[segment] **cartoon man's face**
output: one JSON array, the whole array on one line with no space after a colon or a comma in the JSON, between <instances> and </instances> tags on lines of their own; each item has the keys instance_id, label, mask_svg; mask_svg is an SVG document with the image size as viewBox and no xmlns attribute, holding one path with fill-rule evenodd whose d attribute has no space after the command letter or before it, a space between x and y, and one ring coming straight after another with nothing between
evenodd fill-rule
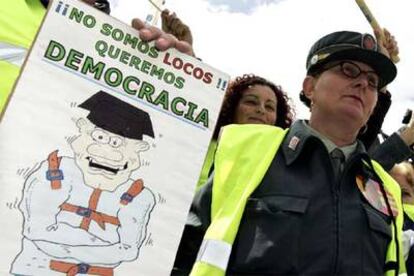
<instances>
[{"instance_id":1,"label":"cartoon man's face","mask_svg":"<svg viewBox=\"0 0 414 276\"><path fill-rule=\"evenodd\" d=\"M126 182L130 177L132 172L136 170L140 167L140 158L139 153L148 150L149 146L147 142L140 140L126 138L121 136L99 128L85 118L81 118L77 122L80 134L71 144L74 153L77 166L81 169L84 178L85 184L94 188L99 188L104 190L113 191L120 185Z\"/></svg>"}]
</instances>

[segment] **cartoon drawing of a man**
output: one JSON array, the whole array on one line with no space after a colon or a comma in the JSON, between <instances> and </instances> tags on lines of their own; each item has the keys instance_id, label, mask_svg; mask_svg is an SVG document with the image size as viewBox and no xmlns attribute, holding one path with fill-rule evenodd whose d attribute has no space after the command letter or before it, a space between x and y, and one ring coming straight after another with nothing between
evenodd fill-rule
<instances>
[{"instance_id":1,"label":"cartoon drawing of a man","mask_svg":"<svg viewBox=\"0 0 414 276\"><path fill-rule=\"evenodd\" d=\"M59 157L57 151L51 153L38 169L28 176L25 182L22 200L19 207L24 217L22 248L12 264L11 273L18 275L113 275L115 267L126 261L132 261L138 258L140 248L145 238L150 215L155 205L155 199L153 193L145 187L141 179L131 179L131 174L140 167L140 153L149 149L148 143L143 140L143 135L154 137L152 124L149 114L104 92L100 91L78 106L89 111L87 118L81 118L76 122L80 134L70 142L75 158Z\"/></svg>"}]
</instances>

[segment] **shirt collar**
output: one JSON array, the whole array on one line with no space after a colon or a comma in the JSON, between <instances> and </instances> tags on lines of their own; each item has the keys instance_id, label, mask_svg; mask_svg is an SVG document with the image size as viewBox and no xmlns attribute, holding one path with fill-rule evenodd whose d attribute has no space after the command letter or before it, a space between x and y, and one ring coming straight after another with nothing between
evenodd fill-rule
<instances>
[{"instance_id":1,"label":"shirt collar","mask_svg":"<svg viewBox=\"0 0 414 276\"><path fill-rule=\"evenodd\" d=\"M331 153L335 148L339 148L343 151L346 160L355 152L365 152L365 149L362 144L358 141L350 145L343 147L337 147L334 143L324 136L309 126L305 120L298 120L292 125L288 134L282 145L284 154L286 158L287 165L291 164L298 156L301 152L304 146L309 139L316 139L322 142L325 146L328 152Z\"/></svg>"},{"instance_id":2,"label":"shirt collar","mask_svg":"<svg viewBox=\"0 0 414 276\"><path fill-rule=\"evenodd\" d=\"M356 141L352 144L347 146L339 147L337 146L330 140L325 136L316 130L311 127L307 122L303 121L302 120L303 125L310 130L310 133L321 140L327 149L329 154L331 154L334 149L338 148L343 152L345 156L345 160L347 160L350 156L356 149L358 144Z\"/></svg>"}]
</instances>

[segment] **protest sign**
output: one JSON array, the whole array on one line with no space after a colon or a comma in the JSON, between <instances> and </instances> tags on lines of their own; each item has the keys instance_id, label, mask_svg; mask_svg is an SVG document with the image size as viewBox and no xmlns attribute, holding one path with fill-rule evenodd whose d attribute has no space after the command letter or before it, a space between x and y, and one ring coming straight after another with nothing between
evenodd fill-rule
<instances>
[{"instance_id":1,"label":"protest sign","mask_svg":"<svg viewBox=\"0 0 414 276\"><path fill-rule=\"evenodd\" d=\"M63 0L52 2L16 85L0 124L0 216L3 220L0 238L1 247L0 274L37 275L71 275L80 274L105 275L169 275L206 151L212 135L228 80L228 76L197 60L173 50L160 52L152 44L140 40L137 31L79 1Z\"/></svg>"}]
</instances>

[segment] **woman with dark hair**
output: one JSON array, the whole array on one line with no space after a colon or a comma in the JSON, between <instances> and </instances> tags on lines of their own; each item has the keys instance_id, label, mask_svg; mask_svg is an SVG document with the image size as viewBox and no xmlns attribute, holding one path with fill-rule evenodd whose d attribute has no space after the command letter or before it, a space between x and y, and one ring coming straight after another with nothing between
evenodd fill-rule
<instances>
[{"instance_id":1,"label":"woman with dark hair","mask_svg":"<svg viewBox=\"0 0 414 276\"><path fill-rule=\"evenodd\" d=\"M197 189L206 182L213 169L213 163L215 151L220 130L222 127L231 124L261 124L274 125L283 128L288 128L292 123L294 116L294 112L289 104L290 100L281 87L259 76L252 74L245 74L236 78L230 84L226 93L220 114L216 126L203 166L197 186Z\"/></svg>"},{"instance_id":2,"label":"woman with dark hair","mask_svg":"<svg viewBox=\"0 0 414 276\"><path fill-rule=\"evenodd\" d=\"M283 128L287 128L291 125L294 118L294 112L289 104L290 100L281 87L259 76L252 74L245 74L235 78L228 87L212 138L204 162L197 185L197 189L206 182L213 169L214 158L220 129L224 126L231 124L264 124L277 126ZM175 13L172 13L168 10L164 10L161 14L163 31L176 37L178 41L187 42L187 46L192 45L193 41L191 30ZM195 56L192 47L187 48L189 54Z\"/></svg>"},{"instance_id":3,"label":"woman with dark hair","mask_svg":"<svg viewBox=\"0 0 414 276\"><path fill-rule=\"evenodd\" d=\"M290 100L281 87L261 77L251 74L245 74L236 78L230 85L226 94L213 136L214 139L217 139L221 127L230 124L240 124L255 123L273 125L283 128L287 128L291 125L294 115L293 109L289 105Z\"/></svg>"}]
</instances>

